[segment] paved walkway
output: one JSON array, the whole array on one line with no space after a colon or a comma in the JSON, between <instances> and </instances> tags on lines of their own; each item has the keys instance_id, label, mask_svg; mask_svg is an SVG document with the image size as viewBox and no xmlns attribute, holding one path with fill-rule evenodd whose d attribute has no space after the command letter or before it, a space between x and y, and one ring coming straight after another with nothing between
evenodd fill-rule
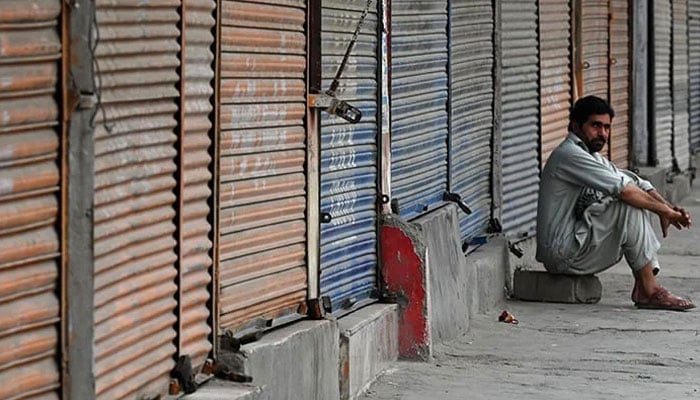
<instances>
[{"instance_id":1,"label":"paved walkway","mask_svg":"<svg viewBox=\"0 0 700 400\"><path fill-rule=\"evenodd\" d=\"M603 284L603 297L600 303L593 305L567 305L509 301L506 306L520 321L519 325L510 325L497 322L498 313L478 319L468 335L453 342L438 347L434 361L430 363L399 362L370 388L364 399L378 400L399 399L491 400L506 399L525 400L564 399L700 399L700 308L684 312L636 310L629 299L633 279L624 262L599 276ZM662 284L676 294L689 296L700 307L700 185L696 182L694 192L682 202L693 215L695 224L690 231L679 232L674 229L664 242L660 258L663 269L659 278Z\"/></svg>"}]
</instances>

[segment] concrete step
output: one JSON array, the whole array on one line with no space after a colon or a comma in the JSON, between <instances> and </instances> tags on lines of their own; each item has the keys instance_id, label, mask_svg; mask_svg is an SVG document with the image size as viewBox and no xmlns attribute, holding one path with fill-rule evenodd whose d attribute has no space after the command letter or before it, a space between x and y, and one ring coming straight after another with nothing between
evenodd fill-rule
<instances>
[{"instance_id":1,"label":"concrete step","mask_svg":"<svg viewBox=\"0 0 700 400\"><path fill-rule=\"evenodd\" d=\"M580 303L591 304L600 301L602 294L602 285L598 277L591 275L579 276L552 274L547 272L523 270L516 270L514 277L513 296L518 299L528 301L568 303Z\"/></svg>"}]
</instances>

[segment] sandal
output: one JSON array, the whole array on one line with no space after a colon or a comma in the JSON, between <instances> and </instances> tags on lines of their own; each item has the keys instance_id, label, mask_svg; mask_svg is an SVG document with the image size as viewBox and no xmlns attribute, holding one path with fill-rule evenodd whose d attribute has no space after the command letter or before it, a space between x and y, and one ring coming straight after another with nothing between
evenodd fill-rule
<instances>
[{"instance_id":1,"label":"sandal","mask_svg":"<svg viewBox=\"0 0 700 400\"><path fill-rule=\"evenodd\" d=\"M682 298L672 294L666 289L662 287L652 296L645 302L635 302L635 306L640 309L651 309L664 310L683 311L695 308L695 305L690 300Z\"/></svg>"}]
</instances>

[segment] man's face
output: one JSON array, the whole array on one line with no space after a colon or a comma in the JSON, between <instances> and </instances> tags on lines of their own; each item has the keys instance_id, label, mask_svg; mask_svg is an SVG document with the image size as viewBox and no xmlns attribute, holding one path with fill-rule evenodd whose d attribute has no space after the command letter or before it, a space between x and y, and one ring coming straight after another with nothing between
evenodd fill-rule
<instances>
[{"instance_id":1,"label":"man's face","mask_svg":"<svg viewBox=\"0 0 700 400\"><path fill-rule=\"evenodd\" d=\"M572 125L575 133L583 140L591 152L598 152L603 149L609 138L611 126L611 117L607 114L602 114L600 115L591 115L585 123L581 126L574 122Z\"/></svg>"}]
</instances>

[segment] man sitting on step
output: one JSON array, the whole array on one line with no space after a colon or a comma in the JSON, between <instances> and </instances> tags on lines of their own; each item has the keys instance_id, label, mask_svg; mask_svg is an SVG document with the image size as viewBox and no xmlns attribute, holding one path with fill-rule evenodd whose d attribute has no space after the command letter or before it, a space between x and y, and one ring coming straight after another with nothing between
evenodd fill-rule
<instances>
[{"instance_id":1,"label":"man sitting on step","mask_svg":"<svg viewBox=\"0 0 700 400\"><path fill-rule=\"evenodd\" d=\"M632 300L638 308L685 310L696 307L691 301L672 294L658 283L655 276L659 270L657 255L660 244L652 227L652 211L659 217L664 238L671 224L679 229L691 226L691 217L686 210L668 203L649 182L626 170L619 169L599 153L608 141L614 112L607 102L595 96L587 96L578 100L571 111L568 136L552 153L542 172L539 192L537 226L537 258L551 274L590 275L606 270L617 263L623 255L631 268L635 279Z\"/></svg>"}]
</instances>

